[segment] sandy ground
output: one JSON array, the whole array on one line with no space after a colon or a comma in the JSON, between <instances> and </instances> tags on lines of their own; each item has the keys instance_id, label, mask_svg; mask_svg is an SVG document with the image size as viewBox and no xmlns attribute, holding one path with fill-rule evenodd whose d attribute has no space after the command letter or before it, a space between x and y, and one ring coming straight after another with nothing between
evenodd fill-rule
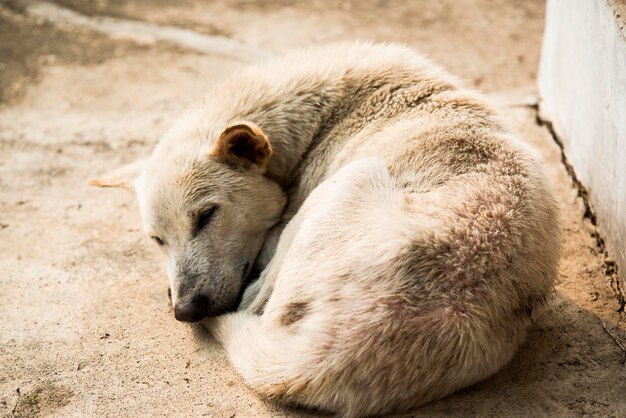
<instances>
[{"instance_id":1,"label":"sandy ground","mask_svg":"<svg viewBox=\"0 0 626 418\"><path fill-rule=\"evenodd\" d=\"M235 417L240 416L308 416L313 414L263 402L247 389L228 363L223 351L200 328L175 322L166 295L165 263L159 251L142 235L135 197L124 191L89 188L86 179L146 155L178 114L201 97L201 92L247 61L241 54L201 53L145 33L119 32L109 34L33 14L32 2L0 1L0 345L0 414L8 416L155 415ZM615 273L598 242L595 228L584 215L584 206L562 163L560 150L546 128L536 123L536 109L525 99L534 87L543 21L542 1L447 0L443 1L257 1L139 0L131 3L118 0L64 0L57 2L97 21L99 15L140 21L189 29L206 36L208 40L229 39L245 49L275 54L291 47L337 39L356 38L404 42L423 50L474 86L495 95L507 124L538 148L561 204L564 252L556 292L542 318L535 323L529 340L509 366L485 382L414 412L416 416L562 415L626 416L626 357L614 339L626 343L626 321L615 291Z\"/></svg>"}]
</instances>

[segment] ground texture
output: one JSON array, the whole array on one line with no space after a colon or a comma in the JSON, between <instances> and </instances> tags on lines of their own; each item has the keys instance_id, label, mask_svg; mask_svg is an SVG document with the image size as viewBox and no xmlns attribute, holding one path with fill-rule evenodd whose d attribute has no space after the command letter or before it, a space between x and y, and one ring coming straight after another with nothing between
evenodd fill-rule
<instances>
[{"instance_id":1,"label":"ground texture","mask_svg":"<svg viewBox=\"0 0 626 418\"><path fill-rule=\"evenodd\" d=\"M0 414L8 416L144 415L211 416L311 416L315 414L264 402L247 389L229 365L223 351L197 327L175 322L166 297L165 261L152 243L142 235L134 196L124 191L89 188L86 179L147 155L171 122L209 87L254 56L276 54L295 46L348 38L404 42L421 49L472 85L492 95L508 125L538 148L562 208L563 256L555 293L524 346L511 364L487 381L414 412L416 416L526 415L531 416L575 415L626 416L625 355L617 342L626 342L626 322L610 255L605 253L588 211L562 160L561 151L548 129L537 122L534 89L542 31L544 6L541 1L467 0L424 1L259 1L71 0L47 3L0 0L0 338Z\"/></svg>"}]
</instances>

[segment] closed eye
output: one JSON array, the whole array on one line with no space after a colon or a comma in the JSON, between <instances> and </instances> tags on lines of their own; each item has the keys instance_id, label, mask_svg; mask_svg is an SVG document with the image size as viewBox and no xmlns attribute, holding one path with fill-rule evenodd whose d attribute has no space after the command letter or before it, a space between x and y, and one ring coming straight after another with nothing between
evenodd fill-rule
<instances>
[{"instance_id":1,"label":"closed eye","mask_svg":"<svg viewBox=\"0 0 626 418\"><path fill-rule=\"evenodd\" d=\"M194 231L194 235L196 235L204 229L211 221L217 209L217 206L214 206L200 213L197 218Z\"/></svg>"},{"instance_id":2,"label":"closed eye","mask_svg":"<svg viewBox=\"0 0 626 418\"><path fill-rule=\"evenodd\" d=\"M151 236L151 237L159 246L163 247L165 244L165 243L162 239L157 236Z\"/></svg>"}]
</instances>

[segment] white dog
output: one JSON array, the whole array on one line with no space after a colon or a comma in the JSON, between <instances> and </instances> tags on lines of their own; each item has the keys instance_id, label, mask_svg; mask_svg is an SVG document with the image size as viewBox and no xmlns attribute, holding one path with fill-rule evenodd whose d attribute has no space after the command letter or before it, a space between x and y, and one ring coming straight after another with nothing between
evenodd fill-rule
<instances>
[{"instance_id":1,"label":"white dog","mask_svg":"<svg viewBox=\"0 0 626 418\"><path fill-rule=\"evenodd\" d=\"M135 183L145 229L168 255L168 273L176 319L187 321L203 320L225 347L233 363L249 385L262 396L355 417L410 409L447 395L490 376L509 361L525 337L532 311L550 294L558 263L557 208L539 167L526 150L496 119L493 111L477 95L459 87L458 81L418 54L404 46L361 43L341 43L303 50L244 70L213 88L204 105L187 116L164 137L150 158L92 182L99 186L120 186L137 176ZM253 266L263 273L256 282L244 288Z\"/></svg>"}]
</instances>

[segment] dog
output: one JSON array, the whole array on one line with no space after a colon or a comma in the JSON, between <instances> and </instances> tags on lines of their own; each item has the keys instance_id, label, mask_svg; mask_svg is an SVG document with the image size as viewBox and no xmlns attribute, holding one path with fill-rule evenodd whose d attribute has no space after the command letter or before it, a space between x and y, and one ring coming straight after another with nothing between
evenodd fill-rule
<instances>
[{"instance_id":1,"label":"dog","mask_svg":"<svg viewBox=\"0 0 626 418\"><path fill-rule=\"evenodd\" d=\"M162 139L150 157L91 182L98 186L135 187L145 230L168 256L168 276L175 316L180 321L201 321L224 346L233 365L250 387L263 397L352 417L384 414L412 409L483 380L507 364L525 338L533 317L551 292L559 258L557 206L532 150L505 129L486 100L417 52L402 45L346 42L299 50L274 60L253 65L214 86L202 104L185 115ZM261 272L256 282L245 286L254 269Z\"/></svg>"}]
</instances>

